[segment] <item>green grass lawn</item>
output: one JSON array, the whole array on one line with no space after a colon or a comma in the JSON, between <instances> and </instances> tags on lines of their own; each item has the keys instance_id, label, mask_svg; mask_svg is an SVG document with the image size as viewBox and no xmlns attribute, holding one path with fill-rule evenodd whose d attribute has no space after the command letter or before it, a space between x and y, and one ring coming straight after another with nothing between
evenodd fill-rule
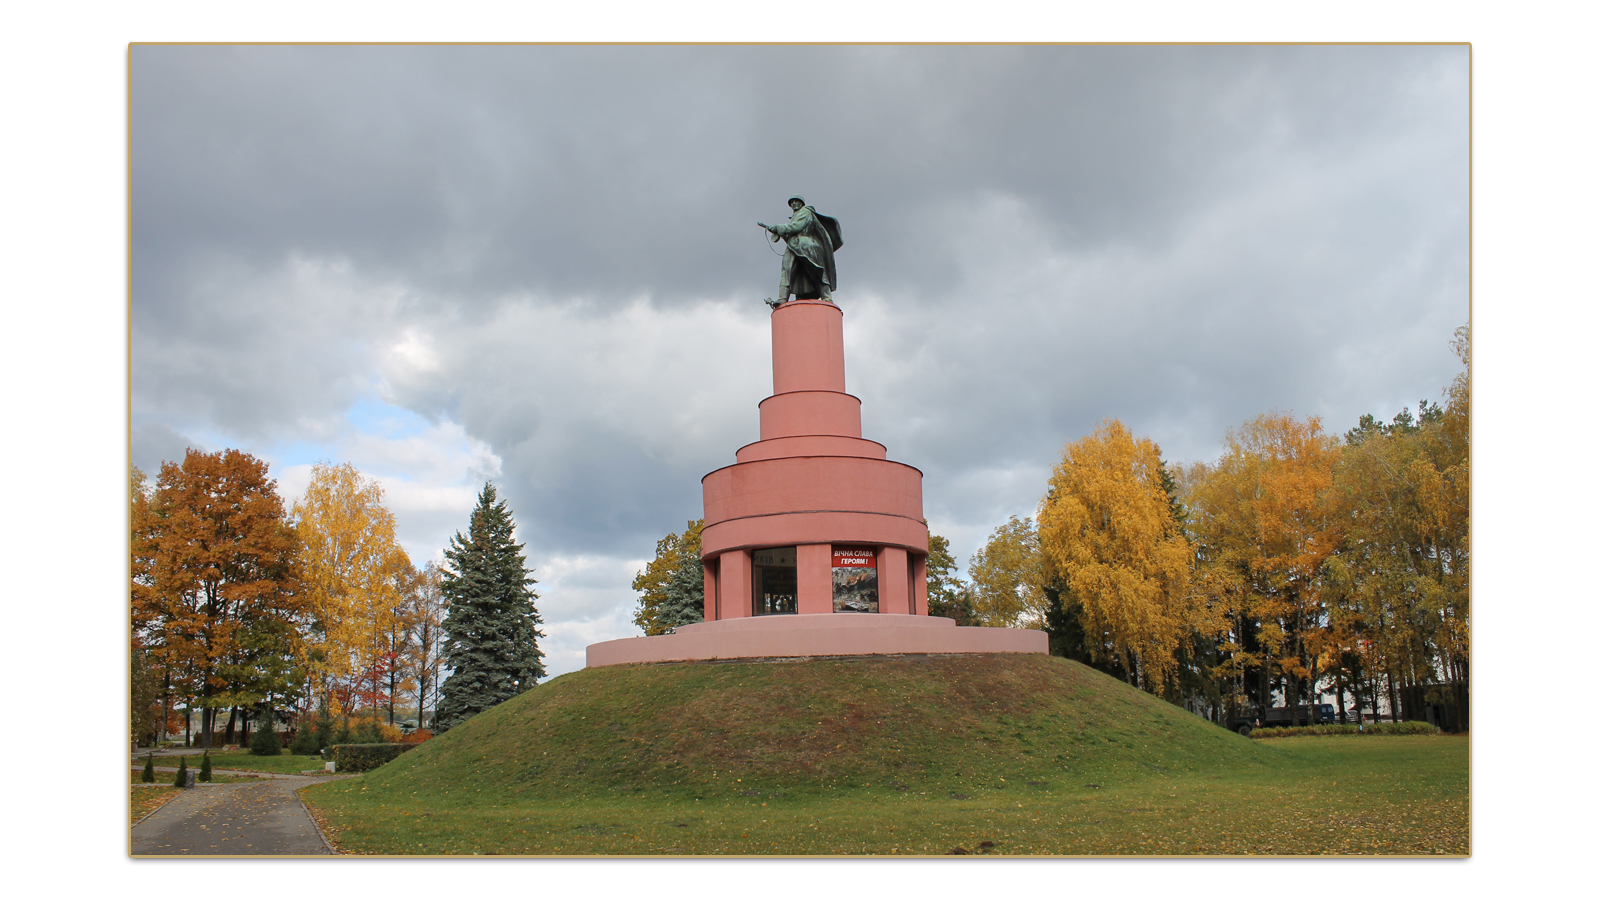
<instances>
[{"instance_id":1,"label":"green grass lawn","mask_svg":"<svg viewBox=\"0 0 1600 900\"><path fill-rule=\"evenodd\" d=\"M170 780L164 785L159 780L153 785L142 785L137 782L137 773L135 773L135 783L130 786L130 826L177 796L179 789L171 785Z\"/></svg>"},{"instance_id":2,"label":"green grass lawn","mask_svg":"<svg viewBox=\"0 0 1600 900\"><path fill-rule=\"evenodd\" d=\"M324 811L341 851L366 854L737 855L942 855L950 852L1065 855L1100 854L1462 855L1469 852L1466 739L1464 737L1294 738L1274 743L1285 765L1266 772L1235 769L1213 774L1154 774L1098 787L1067 775L1048 783L974 782L963 791L911 792L864 784L828 795L778 796L785 792L735 792L696 800L672 795L556 802L509 802L474 789L440 792L409 802L371 792L361 779L310 789L306 796Z\"/></svg>"},{"instance_id":3,"label":"green grass lawn","mask_svg":"<svg viewBox=\"0 0 1600 900\"><path fill-rule=\"evenodd\" d=\"M320 810L341 850L368 854L736 855L1038 854L1463 854L1468 852L1467 741L1450 737L1327 737L1251 742L1078 664L1056 658L1018 657L874 659L606 668L565 675L462 724L362 778L310 787L302 795Z\"/></svg>"},{"instance_id":4,"label":"green grass lawn","mask_svg":"<svg viewBox=\"0 0 1600 900\"><path fill-rule=\"evenodd\" d=\"M303 770L322 769L326 763L318 756L295 755L286 752L275 757L254 755L247 750L228 752L211 752L212 767L245 771L298 775ZM191 770L198 770L202 753L197 751L184 755ZM157 764L164 766L177 766L178 756L157 757Z\"/></svg>"},{"instance_id":5,"label":"green grass lawn","mask_svg":"<svg viewBox=\"0 0 1600 900\"><path fill-rule=\"evenodd\" d=\"M255 775L222 775L214 772L210 783L218 784L248 782L257 780ZM175 772L163 772L158 770L155 774L155 785L172 785L175 777ZM142 767L136 766L131 770L131 778L130 783L135 785L142 784ZM195 773L198 781L198 767L191 767L190 771Z\"/></svg>"}]
</instances>

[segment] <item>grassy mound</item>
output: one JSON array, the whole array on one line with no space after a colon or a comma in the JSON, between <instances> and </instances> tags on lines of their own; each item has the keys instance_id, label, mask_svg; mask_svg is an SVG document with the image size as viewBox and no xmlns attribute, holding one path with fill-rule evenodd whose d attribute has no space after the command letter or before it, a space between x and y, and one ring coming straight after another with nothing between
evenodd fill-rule
<instances>
[{"instance_id":1,"label":"grassy mound","mask_svg":"<svg viewBox=\"0 0 1600 900\"><path fill-rule=\"evenodd\" d=\"M804 799L859 794L965 796L996 791L1030 793L1063 788L1108 788L1158 774L1202 774L1223 769L1272 771L1285 765L1280 755L1077 663L1045 656L1000 654L920 657L882 657L610 667L566 674L472 719L355 782L329 786L385 805L423 802L491 806L517 802L562 803L647 797L657 800L747 797Z\"/></svg>"}]
</instances>

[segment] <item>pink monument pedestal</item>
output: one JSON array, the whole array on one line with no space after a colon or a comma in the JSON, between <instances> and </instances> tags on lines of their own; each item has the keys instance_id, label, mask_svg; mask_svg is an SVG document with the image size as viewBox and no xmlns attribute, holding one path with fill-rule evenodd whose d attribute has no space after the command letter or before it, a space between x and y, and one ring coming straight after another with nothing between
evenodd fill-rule
<instances>
[{"instance_id":1,"label":"pink monument pedestal","mask_svg":"<svg viewBox=\"0 0 1600 900\"><path fill-rule=\"evenodd\" d=\"M926 584L927 528L922 513L921 471L887 459L885 446L861 437L860 400L845 392L842 311L831 303L797 299L772 312L773 394L760 404L760 440L737 450L736 463L703 477L705 524L701 534L705 579L705 622L678 628L676 634L601 642L587 648L588 666L694 659L927 653L1048 652L1046 635L1038 630L956 627L951 619L928 616Z\"/></svg>"}]
</instances>

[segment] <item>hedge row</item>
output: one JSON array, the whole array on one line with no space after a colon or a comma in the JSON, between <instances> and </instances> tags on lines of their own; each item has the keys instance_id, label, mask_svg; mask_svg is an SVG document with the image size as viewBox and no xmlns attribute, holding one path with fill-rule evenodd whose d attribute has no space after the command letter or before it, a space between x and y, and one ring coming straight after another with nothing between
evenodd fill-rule
<instances>
[{"instance_id":1,"label":"hedge row","mask_svg":"<svg viewBox=\"0 0 1600 900\"><path fill-rule=\"evenodd\" d=\"M1250 736L1254 739L1262 739L1307 736L1358 735L1437 735L1441 732L1435 725L1420 721L1404 721L1400 722L1376 722L1359 725L1353 724L1331 724L1307 726L1273 727L1253 730Z\"/></svg>"},{"instance_id":2,"label":"hedge row","mask_svg":"<svg viewBox=\"0 0 1600 900\"><path fill-rule=\"evenodd\" d=\"M402 753L418 745L414 743L367 743L365 744L338 744L325 749L322 753L323 759L335 761L337 772L365 772L376 768L396 758Z\"/></svg>"}]
</instances>

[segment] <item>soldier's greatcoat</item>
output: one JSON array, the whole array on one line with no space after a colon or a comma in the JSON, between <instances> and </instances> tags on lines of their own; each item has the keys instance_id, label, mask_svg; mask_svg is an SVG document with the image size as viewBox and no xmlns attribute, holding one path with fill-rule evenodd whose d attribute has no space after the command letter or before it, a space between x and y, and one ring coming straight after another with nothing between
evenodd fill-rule
<instances>
[{"instance_id":1,"label":"soldier's greatcoat","mask_svg":"<svg viewBox=\"0 0 1600 900\"><path fill-rule=\"evenodd\" d=\"M821 285L806 285L796 280L795 275L810 276L810 272L795 272L795 261L798 256L813 265L830 291L838 289L834 252L843 243L839 238L837 221L817 213L813 207L807 205L792 214L788 222L771 228L772 235L785 239L787 248L783 260L783 283L789 286L797 295L809 288L816 289Z\"/></svg>"}]
</instances>

